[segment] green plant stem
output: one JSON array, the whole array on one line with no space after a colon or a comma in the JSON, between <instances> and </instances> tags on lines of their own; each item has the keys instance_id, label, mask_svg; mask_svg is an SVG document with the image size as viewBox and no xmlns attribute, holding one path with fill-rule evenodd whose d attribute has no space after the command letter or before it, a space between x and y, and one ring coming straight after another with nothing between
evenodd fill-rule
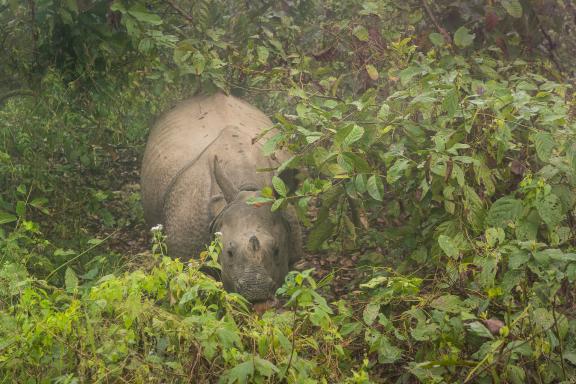
<instances>
[{"instance_id":1,"label":"green plant stem","mask_svg":"<svg viewBox=\"0 0 576 384\"><path fill-rule=\"evenodd\" d=\"M102 244L111 237L117 233L118 233L118 229L107 236L101 241L98 243L93 245L82 252L76 256L68 260L55 269L46 277L46 281L47 281L57 272L63 268L81 257L94 249Z\"/></svg>"}]
</instances>

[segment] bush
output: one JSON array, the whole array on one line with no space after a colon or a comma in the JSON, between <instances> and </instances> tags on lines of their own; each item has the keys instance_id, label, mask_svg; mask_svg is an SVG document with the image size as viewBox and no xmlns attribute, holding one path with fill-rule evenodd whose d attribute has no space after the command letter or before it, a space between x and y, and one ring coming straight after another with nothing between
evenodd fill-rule
<instances>
[{"instance_id":1,"label":"bush","mask_svg":"<svg viewBox=\"0 0 576 384\"><path fill-rule=\"evenodd\" d=\"M110 275L103 277L89 290L78 285L78 279L67 272L66 289L47 287L12 264L5 264L0 275L18 279L18 290L6 279L0 280L4 292L0 314L1 375L20 382L32 381L68 383L118 380L134 382L181 382L187 380L202 382L242 383L286 380L290 382L309 382L322 378L329 381L342 381L348 376L350 367L358 366L354 356L344 350L345 341L339 330L342 316L331 318L333 311L315 289L315 283L309 271L291 274L281 292L289 299L287 305L292 310L275 313L269 312L261 318L252 313L242 296L226 293L219 283L201 273L197 262L187 265L160 255L150 271L138 270L118 276Z\"/></svg>"},{"instance_id":2,"label":"bush","mask_svg":"<svg viewBox=\"0 0 576 384\"><path fill-rule=\"evenodd\" d=\"M0 377L19 382L85 382L108 381L159 382L413 382L569 382L576 374L576 337L575 298L576 258L574 233L576 150L573 92L560 71L573 56L570 38L554 46L564 27L573 30L569 2L556 2L559 11L544 15L545 3L529 1L463 1L425 2L363 1L219 2L201 0L188 7L183 2L97 1L90 8L78 1L0 2L3 62L0 71L9 81L0 83L0 186L0 252ZM199 88L210 91L217 88L243 95L276 117L277 129L263 150L288 149L294 156L280 167L302 169L299 188L291 194L277 178L273 186L278 194L273 209L294 202L309 228L308 250L348 258L357 253L371 271L350 295L328 303L321 283L314 282L311 271L291 273L278 293L287 304L258 318L241 297L224 292L219 284L200 273L196 262L189 265L167 258L161 235L156 232L152 255L131 256L110 241L137 242L142 235L136 169L152 116ZM534 55L542 46L551 63ZM214 243L208 250L215 262L218 246Z\"/></svg>"},{"instance_id":3,"label":"bush","mask_svg":"<svg viewBox=\"0 0 576 384\"><path fill-rule=\"evenodd\" d=\"M332 246L360 244L376 247L396 270L421 276L414 282L383 275L368 282L370 301L363 314L367 325L376 322L394 336L382 343L380 334L366 339L370 352L378 351L378 363L402 362L409 372L424 382L488 380L488 373L513 382L565 380L574 374L572 336L576 322L570 314L575 298L576 259L573 227L576 178L576 132L565 87L531 71L531 65L523 60L501 61L482 51L467 58L450 52L442 45L414 59L415 49L405 39L396 46L404 60L390 74L394 87L384 99L378 89L369 89L359 98L314 97L295 90L296 116L279 117L282 132L269 143L290 146L296 154L283 165L307 167L308 175L297 192L280 200L293 200L306 212L312 197L319 196L322 205L307 241L310 250L326 249L327 239L348 239Z\"/></svg>"}]
</instances>

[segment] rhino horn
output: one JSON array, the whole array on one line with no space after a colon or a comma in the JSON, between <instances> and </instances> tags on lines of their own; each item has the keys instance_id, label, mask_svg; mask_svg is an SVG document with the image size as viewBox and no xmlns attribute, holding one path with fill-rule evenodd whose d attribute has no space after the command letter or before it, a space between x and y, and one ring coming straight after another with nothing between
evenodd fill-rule
<instances>
[{"instance_id":1,"label":"rhino horn","mask_svg":"<svg viewBox=\"0 0 576 384\"><path fill-rule=\"evenodd\" d=\"M227 177L221 167L217 155L214 158L214 176L216 181L222 192L227 203L231 203L236 197L238 193L238 191Z\"/></svg>"},{"instance_id":2,"label":"rhino horn","mask_svg":"<svg viewBox=\"0 0 576 384\"><path fill-rule=\"evenodd\" d=\"M251 250L254 252L258 251L260 247L260 244L258 238L254 235L250 237L249 242Z\"/></svg>"}]
</instances>

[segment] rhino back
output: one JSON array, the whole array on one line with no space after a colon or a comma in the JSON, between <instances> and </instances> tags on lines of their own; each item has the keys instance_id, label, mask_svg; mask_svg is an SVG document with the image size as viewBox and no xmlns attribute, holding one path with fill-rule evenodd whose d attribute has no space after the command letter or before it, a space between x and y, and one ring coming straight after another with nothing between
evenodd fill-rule
<instances>
[{"instance_id":1,"label":"rhino back","mask_svg":"<svg viewBox=\"0 0 576 384\"><path fill-rule=\"evenodd\" d=\"M199 160L212 154L212 148L222 148L220 141L226 142L223 131L233 126L238 136L231 139L239 142L242 147L216 151L219 157L223 159L225 168L233 179L239 180L245 178L235 166L240 150L244 152L245 165L254 161L255 152L259 152L258 145L251 145L251 140L264 129L272 125L271 121L260 111L237 98L219 93L212 96L202 96L194 97L181 103L161 117L151 130L143 160L141 174L142 198L146 220L149 225L163 223L163 206L168 190L174 188L177 181L193 163L199 162L206 168L206 162ZM204 173L200 179L184 181L188 185L196 185L199 189L201 184L207 184L209 175ZM251 164L253 173L255 164ZM205 200L199 204L206 204Z\"/></svg>"},{"instance_id":2,"label":"rhino back","mask_svg":"<svg viewBox=\"0 0 576 384\"><path fill-rule=\"evenodd\" d=\"M219 211L224 206L217 204L212 207L215 196L222 195L213 175L213 158L217 155L222 168L236 188L261 188L270 182L272 174L268 172L256 172L256 168L267 168L273 166L261 153L259 145L252 145L249 138L243 137L236 126L230 126L223 130L216 142L209 146L191 166L186 166L176 176L167 188L162 206L162 217L160 222L166 226L167 242L172 257L187 258L191 255L197 255L210 240L209 226L212 218L218 215Z\"/></svg>"}]
</instances>

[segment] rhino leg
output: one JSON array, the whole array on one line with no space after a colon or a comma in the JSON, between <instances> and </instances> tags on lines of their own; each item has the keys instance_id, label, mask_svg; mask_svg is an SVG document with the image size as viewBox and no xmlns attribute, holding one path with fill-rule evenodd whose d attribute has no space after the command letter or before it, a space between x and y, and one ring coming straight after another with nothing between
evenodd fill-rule
<instances>
[{"instance_id":1,"label":"rhino leg","mask_svg":"<svg viewBox=\"0 0 576 384\"><path fill-rule=\"evenodd\" d=\"M163 220L167 237L168 252L170 256L185 259L198 256L210 239L208 231L209 223L209 211L210 189L209 183L199 183L198 180L210 180L208 167L199 162L198 166L191 167L179 176L165 197L163 208Z\"/></svg>"}]
</instances>

